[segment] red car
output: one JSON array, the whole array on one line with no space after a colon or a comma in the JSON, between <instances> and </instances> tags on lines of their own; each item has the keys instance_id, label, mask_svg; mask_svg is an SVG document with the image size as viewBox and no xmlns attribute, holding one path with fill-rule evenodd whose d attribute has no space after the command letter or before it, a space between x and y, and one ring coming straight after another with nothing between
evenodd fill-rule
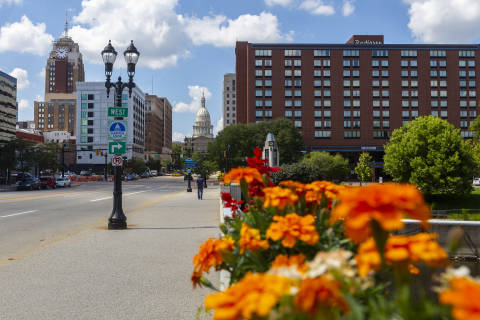
<instances>
[{"instance_id":1,"label":"red car","mask_svg":"<svg viewBox=\"0 0 480 320\"><path fill-rule=\"evenodd\" d=\"M56 188L56 184L55 180L51 177L41 177L40 179L41 187L42 189L55 188Z\"/></svg>"}]
</instances>

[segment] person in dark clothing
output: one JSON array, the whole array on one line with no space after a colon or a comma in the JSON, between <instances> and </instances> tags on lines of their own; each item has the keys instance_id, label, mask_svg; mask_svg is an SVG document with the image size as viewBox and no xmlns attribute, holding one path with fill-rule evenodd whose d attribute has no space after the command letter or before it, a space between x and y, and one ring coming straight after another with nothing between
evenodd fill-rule
<instances>
[{"instance_id":1,"label":"person in dark clothing","mask_svg":"<svg viewBox=\"0 0 480 320\"><path fill-rule=\"evenodd\" d=\"M197 183L198 199L200 199L200 201L203 197L203 191L205 179L202 177L198 177L196 183Z\"/></svg>"}]
</instances>

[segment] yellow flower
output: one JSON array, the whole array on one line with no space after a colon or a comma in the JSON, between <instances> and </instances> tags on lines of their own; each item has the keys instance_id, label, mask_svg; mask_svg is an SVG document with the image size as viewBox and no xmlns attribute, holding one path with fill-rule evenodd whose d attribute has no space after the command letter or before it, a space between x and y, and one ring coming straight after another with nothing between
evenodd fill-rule
<instances>
[{"instance_id":1,"label":"yellow flower","mask_svg":"<svg viewBox=\"0 0 480 320\"><path fill-rule=\"evenodd\" d=\"M282 186L288 188L289 188L295 191L298 196L299 194L299 196L305 192L306 191L305 187L306 185L299 182L294 181L290 180L285 180L278 183Z\"/></svg>"},{"instance_id":2,"label":"yellow flower","mask_svg":"<svg viewBox=\"0 0 480 320\"><path fill-rule=\"evenodd\" d=\"M283 238L282 243L284 247L290 248L294 247L297 239L305 242L309 244L315 244L319 239L318 233L316 231L314 223L315 219L312 215L300 216L295 213L289 213L285 217L277 216L272 217L274 221L270 226L266 233L266 237L271 239L277 241Z\"/></svg>"},{"instance_id":3,"label":"yellow flower","mask_svg":"<svg viewBox=\"0 0 480 320\"><path fill-rule=\"evenodd\" d=\"M414 219L419 219L426 228L430 216L430 210L428 206L425 202L422 195L415 186L392 183L387 183L383 184L375 184L364 187L349 188L339 194L340 204L333 209L330 223L343 219L346 235L356 243L364 242L371 234L371 229L370 222L373 220L377 221L382 228L387 231L398 230L404 227L402 219L407 216Z\"/></svg>"},{"instance_id":4,"label":"yellow flower","mask_svg":"<svg viewBox=\"0 0 480 320\"><path fill-rule=\"evenodd\" d=\"M273 307L277 304L281 296L289 292L291 285L291 280L287 278L266 274L257 274L247 273L243 279L226 289L226 291L208 295L205 300L205 306L206 310L215 309L213 320L228 320L251 319L257 317L264 317L268 315Z\"/></svg>"},{"instance_id":5,"label":"yellow flower","mask_svg":"<svg viewBox=\"0 0 480 320\"><path fill-rule=\"evenodd\" d=\"M331 204L332 200L337 199L339 193L346 188L328 181L315 181L311 183L306 185L305 186L306 193L305 195L305 199L307 203L313 203L320 204L323 196L327 197L329 204L329 208L331 208Z\"/></svg>"},{"instance_id":6,"label":"yellow flower","mask_svg":"<svg viewBox=\"0 0 480 320\"><path fill-rule=\"evenodd\" d=\"M480 308L479 304L480 298L480 283L471 279L464 277L459 278L452 278L450 281L451 288L442 292L439 297L439 301L443 304L452 306L452 314L455 320L480 320Z\"/></svg>"},{"instance_id":7,"label":"yellow flower","mask_svg":"<svg viewBox=\"0 0 480 320\"><path fill-rule=\"evenodd\" d=\"M284 188L276 186L277 187L272 187L264 188L263 190L265 198L264 205L265 208L271 207L275 207L280 210L283 210L287 204L293 206L298 200L298 196L289 189Z\"/></svg>"},{"instance_id":8,"label":"yellow flower","mask_svg":"<svg viewBox=\"0 0 480 320\"><path fill-rule=\"evenodd\" d=\"M224 182L228 184L232 182L239 183L243 180L247 183L249 184L254 181L257 181L263 184L263 180L261 175L259 171L255 168L249 168L251 167L243 168L240 167L232 169L224 176Z\"/></svg>"},{"instance_id":9,"label":"yellow flower","mask_svg":"<svg viewBox=\"0 0 480 320\"><path fill-rule=\"evenodd\" d=\"M208 273L211 267L216 267L222 264L223 260L222 253L226 251L232 251L234 247L234 242L232 238L228 236L220 239L209 238L205 243L201 245L198 253L194 256L193 260L194 270L191 279L194 287L198 284L201 277L204 272Z\"/></svg>"},{"instance_id":10,"label":"yellow flower","mask_svg":"<svg viewBox=\"0 0 480 320\"><path fill-rule=\"evenodd\" d=\"M318 312L326 308L331 310L335 309L339 309L344 313L349 312L349 307L340 290L340 283L326 275L315 278L308 278L302 281L300 285L299 290L294 299L295 305L298 310L308 313L312 317Z\"/></svg>"},{"instance_id":11,"label":"yellow flower","mask_svg":"<svg viewBox=\"0 0 480 320\"><path fill-rule=\"evenodd\" d=\"M381 265L381 258L378 252L373 238L370 238L364 242L360 244L357 255L354 258L358 267L358 271L359 275L363 277L367 275L371 270L378 271Z\"/></svg>"},{"instance_id":12,"label":"yellow flower","mask_svg":"<svg viewBox=\"0 0 480 320\"><path fill-rule=\"evenodd\" d=\"M240 235L239 245L241 249L240 253L244 254L244 250L249 250L268 249L269 245L267 240L261 240L260 234L260 230L252 228L248 224L243 223L241 228Z\"/></svg>"},{"instance_id":13,"label":"yellow flower","mask_svg":"<svg viewBox=\"0 0 480 320\"><path fill-rule=\"evenodd\" d=\"M306 272L308 269L308 265L305 264L305 257L303 254L299 254L290 256L282 254L276 256L275 260L272 262L271 267L274 268L279 268L286 267L297 266L297 270L302 273Z\"/></svg>"}]
</instances>

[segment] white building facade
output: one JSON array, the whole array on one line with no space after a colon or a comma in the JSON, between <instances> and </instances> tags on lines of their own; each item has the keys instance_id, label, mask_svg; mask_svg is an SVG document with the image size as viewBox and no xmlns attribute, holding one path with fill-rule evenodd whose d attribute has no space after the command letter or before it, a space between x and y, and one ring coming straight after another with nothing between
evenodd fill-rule
<instances>
[{"instance_id":1,"label":"white building facade","mask_svg":"<svg viewBox=\"0 0 480 320\"><path fill-rule=\"evenodd\" d=\"M235 73L228 73L224 74L223 81L223 126L224 128L229 125L236 123L236 101L235 78Z\"/></svg>"},{"instance_id":2,"label":"white building facade","mask_svg":"<svg viewBox=\"0 0 480 320\"><path fill-rule=\"evenodd\" d=\"M114 118L108 116L108 107L114 107L114 99L115 93L113 88L112 88L108 99L104 82L77 82L77 121L76 125L77 131L77 164L105 164L105 154L108 153L108 129L109 120L114 120ZM128 117L123 119L127 121L126 155L127 159L136 158L143 158L144 154L145 141L145 96L142 90L137 87L133 88L131 97L128 96L128 88L123 91L122 98L122 107L128 108ZM109 153L107 156L109 163L112 156Z\"/></svg>"},{"instance_id":3,"label":"white building facade","mask_svg":"<svg viewBox=\"0 0 480 320\"><path fill-rule=\"evenodd\" d=\"M52 131L48 132L43 132L44 139L45 143L52 142L59 143L63 143L64 141L68 141L73 138L72 137L70 132L66 131Z\"/></svg>"}]
</instances>

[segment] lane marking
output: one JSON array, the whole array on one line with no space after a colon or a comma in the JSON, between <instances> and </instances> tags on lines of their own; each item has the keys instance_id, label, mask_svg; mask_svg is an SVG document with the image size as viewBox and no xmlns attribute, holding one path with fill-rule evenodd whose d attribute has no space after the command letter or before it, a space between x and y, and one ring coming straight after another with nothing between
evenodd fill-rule
<instances>
[{"instance_id":1,"label":"lane marking","mask_svg":"<svg viewBox=\"0 0 480 320\"><path fill-rule=\"evenodd\" d=\"M147 190L145 190L136 192L132 192L132 193L125 194L126 196L129 195L137 194L146 192L151 191L153 190L151 189Z\"/></svg>"},{"instance_id":2,"label":"lane marking","mask_svg":"<svg viewBox=\"0 0 480 320\"><path fill-rule=\"evenodd\" d=\"M153 189L148 189L150 190L146 190L135 192L123 194L123 196L127 196L137 194L146 192L151 191L153 191ZM102 201L103 200L111 199L114 197L111 196L107 197L101 198L90 200L90 202Z\"/></svg>"},{"instance_id":3,"label":"lane marking","mask_svg":"<svg viewBox=\"0 0 480 320\"><path fill-rule=\"evenodd\" d=\"M110 197L106 197L92 200L90 200L90 202L94 202L104 200L113 198L112 197L111 195Z\"/></svg>"},{"instance_id":4,"label":"lane marking","mask_svg":"<svg viewBox=\"0 0 480 320\"><path fill-rule=\"evenodd\" d=\"M30 213L36 212L39 210L31 210L29 211L28 211L12 214L1 216L0 217L0 218L4 218L20 215Z\"/></svg>"}]
</instances>

